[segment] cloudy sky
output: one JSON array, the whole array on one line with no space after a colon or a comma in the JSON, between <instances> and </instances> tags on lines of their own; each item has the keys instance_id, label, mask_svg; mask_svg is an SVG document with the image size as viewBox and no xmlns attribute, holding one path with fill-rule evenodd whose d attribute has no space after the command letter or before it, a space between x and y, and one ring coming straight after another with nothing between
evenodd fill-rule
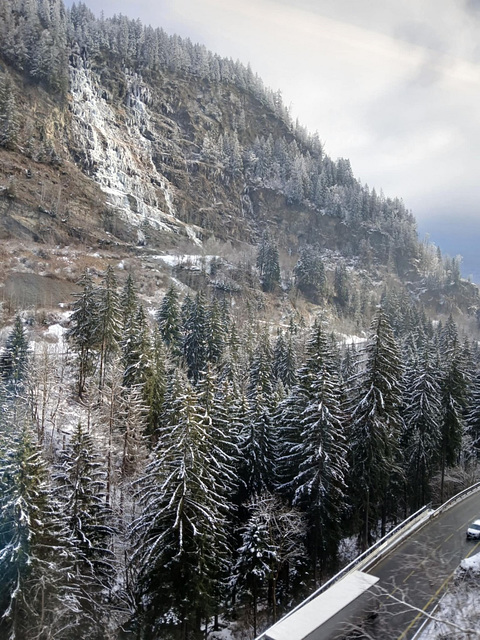
<instances>
[{"instance_id":1,"label":"cloudy sky","mask_svg":"<svg viewBox=\"0 0 480 640\"><path fill-rule=\"evenodd\" d=\"M446 253L463 255L463 272L480 279L480 181L480 0L155 0L83 0L97 15L103 10L105 16L121 13L204 44L212 51L250 64L269 88L280 90L293 115L312 132L317 130L331 158L349 157L356 177L371 187L382 189L387 196L400 196L416 216L421 237L427 233Z\"/></svg>"}]
</instances>

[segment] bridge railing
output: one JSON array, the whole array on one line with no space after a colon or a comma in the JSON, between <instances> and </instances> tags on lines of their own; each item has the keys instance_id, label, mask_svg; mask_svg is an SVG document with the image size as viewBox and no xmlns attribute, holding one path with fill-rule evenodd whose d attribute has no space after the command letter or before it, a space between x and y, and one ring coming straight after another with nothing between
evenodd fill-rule
<instances>
[{"instance_id":1,"label":"bridge railing","mask_svg":"<svg viewBox=\"0 0 480 640\"><path fill-rule=\"evenodd\" d=\"M288 617L343 578L352 571L357 570L363 570L381 558L415 530L459 501L465 498L472 493L480 489L480 481L457 494L448 500L435 510L431 508L430 504L424 506L391 530L383 537L365 551L344 567L334 576L322 585L283 617L284 618ZM259 640L264 636L264 632L255 640Z\"/></svg>"},{"instance_id":2,"label":"bridge railing","mask_svg":"<svg viewBox=\"0 0 480 640\"><path fill-rule=\"evenodd\" d=\"M405 534L406 530L411 531L419 522L428 519L431 511L430 505L426 505L403 521L365 551L344 567L334 576L322 585L299 604L285 615L282 619L290 616L306 604L326 590L349 573L355 570L360 569L374 560L370 557L380 550L385 551L385 546L389 544L394 538L400 534ZM256 640L260 640L263 636L265 632L264 631Z\"/></svg>"}]
</instances>

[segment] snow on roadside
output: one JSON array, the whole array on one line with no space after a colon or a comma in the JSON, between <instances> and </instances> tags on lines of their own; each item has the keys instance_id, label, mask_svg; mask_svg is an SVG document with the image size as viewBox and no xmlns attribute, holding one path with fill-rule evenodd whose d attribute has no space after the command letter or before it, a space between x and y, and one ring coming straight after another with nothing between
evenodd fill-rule
<instances>
[{"instance_id":1,"label":"snow on roadside","mask_svg":"<svg viewBox=\"0 0 480 640\"><path fill-rule=\"evenodd\" d=\"M471 640L475 638L480 638L480 611L478 605L480 592L478 582L480 575L480 553L463 559L456 573L456 580L440 601L433 615L437 619L427 625L420 635L414 637L418 640L443 640L450 638L457 640Z\"/></svg>"}]
</instances>

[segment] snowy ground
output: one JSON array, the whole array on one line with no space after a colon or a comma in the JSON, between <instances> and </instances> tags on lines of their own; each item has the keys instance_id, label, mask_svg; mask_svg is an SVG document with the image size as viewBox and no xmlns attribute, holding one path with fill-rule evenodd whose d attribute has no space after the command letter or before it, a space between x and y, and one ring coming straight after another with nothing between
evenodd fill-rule
<instances>
[{"instance_id":1,"label":"snowy ground","mask_svg":"<svg viewBox=\"0 0 480 640\"><path fill-rule=\"evenodd\" d=\"M415 636L415 640L472 640L480 637L480 609L478 604L480 593L480 553L463 560L458 570L453 583L446 594L441 600L433 615L435 619L423 629L419 635Z\"/></svg>"}]
</instances>

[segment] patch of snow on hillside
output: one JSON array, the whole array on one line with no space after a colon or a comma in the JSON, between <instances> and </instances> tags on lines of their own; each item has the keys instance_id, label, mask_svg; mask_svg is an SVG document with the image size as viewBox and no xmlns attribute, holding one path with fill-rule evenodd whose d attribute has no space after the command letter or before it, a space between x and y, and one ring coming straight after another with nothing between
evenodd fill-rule
<instances>
[{"instance_id":1,"label":"patch of snow on hillside","mask_svg":"<svg viewBox=\"0 0 480 640\"><path fill-rule=\"evenodd\" d=\"M153 256L153 259L159 260L171 267L183 266L186 267L192 267L196 269L200 269L204 266L208 265L214 258L218 258L218 256L210 255L180 254L168 254L164 255L159 255Z\"/></svg>"},{"instance_id":2,"label":"patch of snow on hillside","mask_svg":"<svg viewBox=\"0 0 480 640\"><path fill-rule=\"evenodd\" d=\"M341 334L337 334L338 338L340 342L346 345L359 344L363 344L368 339L365 337L354 335Z\"/></svg>"}]
</instances>

